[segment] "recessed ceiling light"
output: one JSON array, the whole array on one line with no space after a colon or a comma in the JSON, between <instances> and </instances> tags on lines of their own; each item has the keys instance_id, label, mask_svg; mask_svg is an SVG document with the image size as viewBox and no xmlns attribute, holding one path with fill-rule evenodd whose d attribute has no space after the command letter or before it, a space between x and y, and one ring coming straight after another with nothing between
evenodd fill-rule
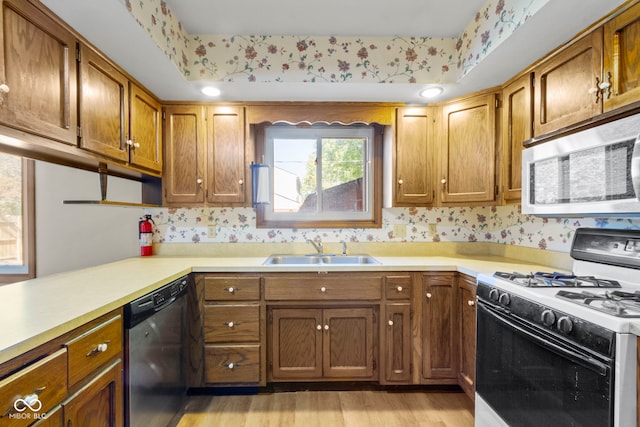
<instances>
[{"instance_id":1,"label":"recessed ceiling light","mask_svg":"<svg viewBox=\"0 0 640 427\"><path fill-rule=\"evenodd\" d=\"M437 96L443 93L443 88L438 86L433 86L435 87L431 87L427 88L420 92L420 96L427 98L432 98Z\"/></svg>"},{"instance_id":2,"label":"recessed ceiling light","mask_svg":"<svg viewBox=\"0 0 640 427\"><path fill-rule=\"evenodd\" d=\"M221 93L219 89L214 87L208 86L204 87L201 90L202 93L208 96L215 97L220 95Z\"/></svg>"}]
</instances>

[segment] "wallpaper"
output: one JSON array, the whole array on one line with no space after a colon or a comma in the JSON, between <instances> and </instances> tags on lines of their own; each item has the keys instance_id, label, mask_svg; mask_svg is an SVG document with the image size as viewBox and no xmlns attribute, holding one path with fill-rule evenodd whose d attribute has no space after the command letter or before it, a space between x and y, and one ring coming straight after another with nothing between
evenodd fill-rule
<instances>
[{"instance_id":1,"label":"wallpaper","mask_svg":"<svg viewBox=\"0 0 640 427\"><path fill-rule=\"evenodd\" d=\"M148 209L155 223L154 243L194 243L239 242L246 243L257 242L280 243L303 242L307 239L320 239L325 242L411 242L489 242L565 252L569 252L574 230L580 227L592 227L630 229L640 229L640 218L542 218L519 214L517 206L500 206L496 207L414 208L383 208L383 227L378 229L256 229L256 216L253 208L220 208ZM394 236L395 225L405 225L405 237ZM215 226L216 237L208 238L208 226ZM430 223L435 225L436 234L431 234Z\"/></svg>"},{"instance_id":2,"label":"wallpaper","mask_svg":"<svg viewBox=\"0 0 640 427\"><path fill-rule=\"evenodd\" d=\"M163 0L126 0L127 8L138 23L188 80L268 82L379 83L454 83L461 78L546 4L550 0L489 0L459 36L454 38L408 37L375 38L365 37L238 35L200 35L187 33Z\"/></svg>"}]
</instances>

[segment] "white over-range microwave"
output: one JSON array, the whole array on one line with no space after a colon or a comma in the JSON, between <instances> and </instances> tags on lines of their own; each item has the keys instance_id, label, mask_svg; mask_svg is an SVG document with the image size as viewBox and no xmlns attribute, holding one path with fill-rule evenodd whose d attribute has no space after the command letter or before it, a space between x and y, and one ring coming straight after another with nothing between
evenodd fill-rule
<instances>
[{"instance_id":1,"label":"white over-range microwave","mask_svg":"<svg viewBox=\"0 0 640 427\"><path fill-rule=\"evenodd\" d=\"M522 156L522 213L544 216L640 216L640 113L603 124L524 149Z\"/></svg>"}]
</instances>

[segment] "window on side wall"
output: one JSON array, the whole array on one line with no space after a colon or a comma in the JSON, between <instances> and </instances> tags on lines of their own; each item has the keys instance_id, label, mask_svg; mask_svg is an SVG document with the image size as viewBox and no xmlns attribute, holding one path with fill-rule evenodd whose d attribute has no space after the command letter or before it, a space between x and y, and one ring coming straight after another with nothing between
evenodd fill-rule
<instances>
[{"instance_id":1,"label":"window on side wall","mask_svg":"<svg viewBox=\"0 0 640 427\"><path fill-rule=\"evenodd\" d=\"M10 283L35 277L35 247L34 226L35 220L34 197L34 161L7 154L0 153L0 284Z\"/></svg>"},{"instance_id":2,"label":"window on side wall","mask_svg":"<svg viewBox=\"0 0 640 427\"><path fill-rule=\"evenodd\" d=\"M338 228L347 227L381 227L381 164L382 138L380 126L371 125L311 125L299 126L287 124L275 124L263 127L264 141L264 162L269 165L270 177L270 204L259 205L257 216L257 227L317 228L324 227Z\"/></svg>"}]
</instances>

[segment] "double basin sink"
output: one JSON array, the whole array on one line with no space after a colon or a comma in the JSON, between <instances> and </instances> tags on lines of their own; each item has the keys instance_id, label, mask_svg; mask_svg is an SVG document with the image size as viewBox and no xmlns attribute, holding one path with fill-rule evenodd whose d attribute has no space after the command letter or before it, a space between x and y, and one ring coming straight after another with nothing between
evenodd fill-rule
<instances>
[{"instance_id":1,"label":"double basin sink","mask_svg":"<svg viewBox=\"0 0 640 427\"><path fill-rule=\"evenodd\" d=\"M312 254L310 255L275 255L269 256L263 264L266 265L380 265L381 263L370 255L347 255L325 254Z\"/></svg>"}]
</instances>

